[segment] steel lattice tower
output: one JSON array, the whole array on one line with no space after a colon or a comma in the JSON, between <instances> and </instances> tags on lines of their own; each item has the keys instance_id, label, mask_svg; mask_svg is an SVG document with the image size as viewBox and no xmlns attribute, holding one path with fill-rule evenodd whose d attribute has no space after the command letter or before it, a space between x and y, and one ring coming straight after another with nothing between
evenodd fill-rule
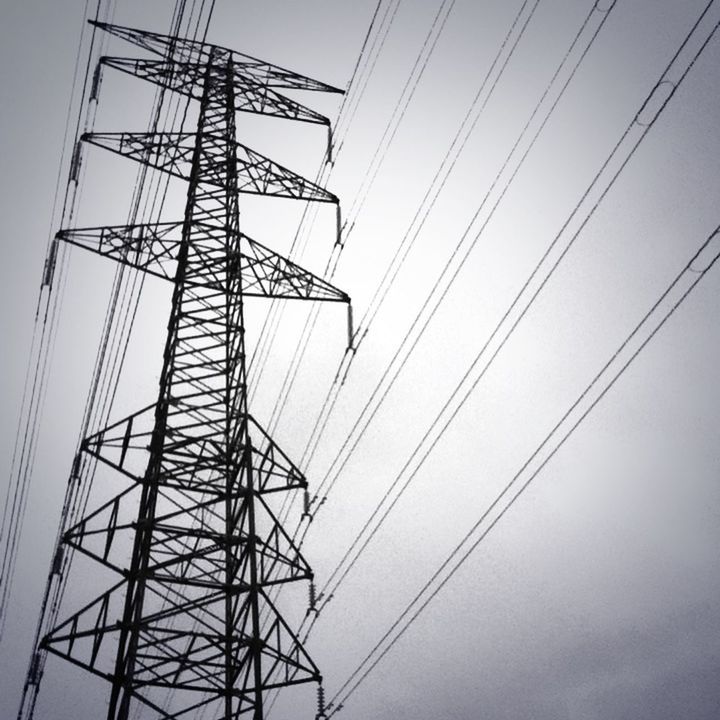
<instances>
[{"instance_id":1,"label":"steel lattice tower","mask_svg":"<svg viewBox=\"0 0 720 720\"><path fill-rule=\"evenodd\" d=\"M304 477L248 411L243 306L244 296L349 302L346 294L240 232L238 194L243 192L338 204L337 197L236 141L235 113L239 110L328 125L327 119L277 92L283 88L339 92L333 87L221 47L101 23L99 27L161 56L154 59L103 58L100 62L200 100L199 119L196 133L91 133L81 139L189 181L183 221L64 230L57 237L170 281L174 286L158 401L84 440L76 462L98 462L123 478L127 487L64 533L63 542L120 574L120 581L51 631L40 646L112 682L107 719L126 720L138 701L155 718L189 718L264 718L263 701L268 690L321 679L320 672L267 594L271 585L312 578L312 571L278 521L268 499L274 494L306 488ZM173 692L171 708L160 699Z\"/></svg>"}]
</instances>

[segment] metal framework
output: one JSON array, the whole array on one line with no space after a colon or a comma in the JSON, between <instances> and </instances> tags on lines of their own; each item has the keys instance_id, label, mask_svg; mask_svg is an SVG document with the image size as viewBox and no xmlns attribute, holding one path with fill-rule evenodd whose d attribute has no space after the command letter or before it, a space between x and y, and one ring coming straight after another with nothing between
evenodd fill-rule
<instances>
[{"instance_id":1,"label":"metal framework","mask_svg":"<svg viewBox=\"0 0 720 720\"><path fill-rule=\"evenodd\" d=\"M336 196L236 141L235 112L241 110L329 126L329 120L278 93L283 88L340 92L333 87L221 47L100 23L101 28L162 56L159 60L103 58L100 65L119 69L200 101L197 133L92 133L82 139L189 181L183 221L63 230L57 237L174 283L158 401L84 440L80 451L124 478L127 487L66 532L62 542L120 575L116 584L58 625L43 639L41 647L111 681L108 720L126 720L138 702L157 718L264 718L264 697L269 690L322 679L319 671L267 593L270 586L312 578L312 571L278 521L269 501L274 494L306 488L305 478L248 411L243 296L350 302L348 295L239 231L238 192L339 204Z\"/></svg>"}]
</instances>

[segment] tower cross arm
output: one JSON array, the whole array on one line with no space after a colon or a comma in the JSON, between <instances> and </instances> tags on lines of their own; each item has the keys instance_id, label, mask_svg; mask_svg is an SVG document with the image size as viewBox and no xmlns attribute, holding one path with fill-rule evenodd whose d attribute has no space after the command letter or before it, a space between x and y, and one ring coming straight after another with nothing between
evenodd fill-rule
<instances>
[{"instance_id":1,"label":"tower cross arm","mask_svg":"<svg viewBox=\"0 0 720 720\"><path fill-rule=\"evenodd\" d=\"M156 54L187 62L205 63L213 56L232 60L235 72L245 75L268 87L336 93L344 93L342 89L246 54L215 45L194 40L173 37L153 32L91 20L92 25Z\"/></svg>"},{"instance_id":2,"label":"tower cross arm","mask_svg":"<svg viewBox=\"0 0 720 720\"><path fill-rule=\"evenodd\" d=\"M204 80L206 72L206 64L165 58L132 58L103 56L100 61L102 66L111 68L153 83L159 86L198 100L202 98ZM240 111L328 126L331 122L327 117L283 95L259 80L252 73L247 73L241 68L234 68L235 102L235 110Z\"/></svg>"},{"instance_id":3,"label":"tower cross arm","mask_svg":"<svg viewBox=\"0 0 720 720\"><path fill-rule=\"evenodd\" d=\"M82 142L104 148L184 180L191 180L191 167L196 138L196 134L171 132L142 133L124 132L97 133L93 132L81 135ZM338 197L310 180L240 143L234 142L237 159L237 190L242 193L255 194L338 204ZM207 143L206 162L208 166L202 168L207 172L205 184L223 188L222 178L213 178L211 164L215 165L222 160L225 149L222 137L207 131L203 138L214 141Z\"/></svg>"},{"instance_id":4,"label":"tower cross arm","mask_svg":"<svg viewBox=\"0 0 720 720\"><path fill-rule=\"evenodd\" d=\"M203 271L189 282L193 285L212 288L218 274L229 265L234 276L240 273L243 296L286 299L317 300L350 303L349 295L322 278L246 235L240 233L239 252L230 255L219 253L209 259ZM183 222L170 222L68 229L59 231L56 238L163 279L174 281L178 255L181 246L180 235Z\"/></svg>"},{"instance_id":5,"label":"tower cross arm","mask_svg":"<svg viewBox=\"0 0 720 720\"><path fill-rule=\"evenodd\" d=\"M243 236L245 240L245 252L241 259L244 295L277 298L319 300L350 303L350 297L330 283L247 236Z\"/></svg>"}]
</instances>

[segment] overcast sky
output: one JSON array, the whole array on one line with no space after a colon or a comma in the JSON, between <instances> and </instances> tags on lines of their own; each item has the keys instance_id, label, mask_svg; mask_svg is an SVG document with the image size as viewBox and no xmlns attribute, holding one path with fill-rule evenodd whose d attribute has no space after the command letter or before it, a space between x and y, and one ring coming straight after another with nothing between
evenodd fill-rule
<instances>
[{"instance_id":1,"label":"overcast sky","mask_svg":"<svg viewBox=\"0 0 720 720\"><path fill-rule=\"evenodd\" d=\"M498 718L640 720L720 718L720 323L720 268L714 268L337 715L341 718ZM563 262L319 619L307 648L322 671L330 698L720 221L719 35L708 45L583 230ZM576 204L706 4L704 0L618 0L587 56L309 530L304 552L322 585ZM0 435L1 490L7 483L46 243L53 228L53 197L84 2L4 1L0 7L0 202L4 228L0 269L2 352ZM592 6L591 0L541 0L363 344L307 474L312 489L321 480ZM352 295L356 319L362 316L520 7L520 0L457 0L354 224L332 282ZM70 265L6 634L0 649L0 717L15 716L112 276L112 262L74 251ZM308 2L218 0L207 39L343 87L349 82L376 0ZM402 0L327 185L349 213L441 0ZM335 306L324 310L274 438L298 461L346 345L345 314ZM113 417L120 417L154 401L169 306L167 289L152 281L146 287ZM84 152L85 182L76 225L120 224L126 218L135 170L131 162L92 147ZM311 178L325 149L322 130L238 115L239 140ZM36 716L40 720L102 717L107 689L59 660L49 660ZM95 126L96 131L145 130L153 92L138 80L105 72ZM243 231L279 252L287 252L303 208L295 202L254 199L241 201ZM251 409L266 426L309 309L289 306ZM163 32L169 27L172 4L117 0L115 22ZM321 273L334 242L334 214L321 207L300 262ZM314 697L306 693L299 708L281 700L272 713L275 718L314 718ZM247 304L248 345L256 344L268 304L254 299ZM75 610L90 582L81 568L74 577L61 619ZM341 100L308 96L302 100L335 118ZM182 213L181 184L170 195L165 220ZM111 55L141 55L132 46L112 40ZM304 615L302 591L292 616Z\"/></svg>"}]
</instances>

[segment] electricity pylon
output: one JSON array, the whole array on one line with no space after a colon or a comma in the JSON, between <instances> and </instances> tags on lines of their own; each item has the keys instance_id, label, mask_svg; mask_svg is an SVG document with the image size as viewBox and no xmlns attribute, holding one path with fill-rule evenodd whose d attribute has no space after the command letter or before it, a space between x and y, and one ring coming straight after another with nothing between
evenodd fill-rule
<instances>
[{"instance_id":1,"label":"electricity pylon","mask_svg":"<svg viewBox=\"0 0 720 720\"><path fill-rule=\"evenodd\" d=\"M189 181L184 219L174 222L61 230L57 237L174 283L158 401L84 440L79 454L113 469L128 486L64 533L62 542L120 574L119 581L52 630L40 646L111 682L107 720L126 720L138 702L145 708L142 718L263 718L265 693L278 688L322 679L319 671L268 595L268 587L312 577L312 572L271 509L271 495L306 488L305 478L248 411L243 305L244 296L349 302L346 294L239 231L238 192L339 204L336 196L236 141L235 111L245 111L327 125L329 120L279 93L280 88L340 92L327 85L263 61L216 46L98 22L100 28L161 56L154 59L103 58L101 62L200 101L196 133L90 133L81 139Z\"/></svg>"}]
</instances>

